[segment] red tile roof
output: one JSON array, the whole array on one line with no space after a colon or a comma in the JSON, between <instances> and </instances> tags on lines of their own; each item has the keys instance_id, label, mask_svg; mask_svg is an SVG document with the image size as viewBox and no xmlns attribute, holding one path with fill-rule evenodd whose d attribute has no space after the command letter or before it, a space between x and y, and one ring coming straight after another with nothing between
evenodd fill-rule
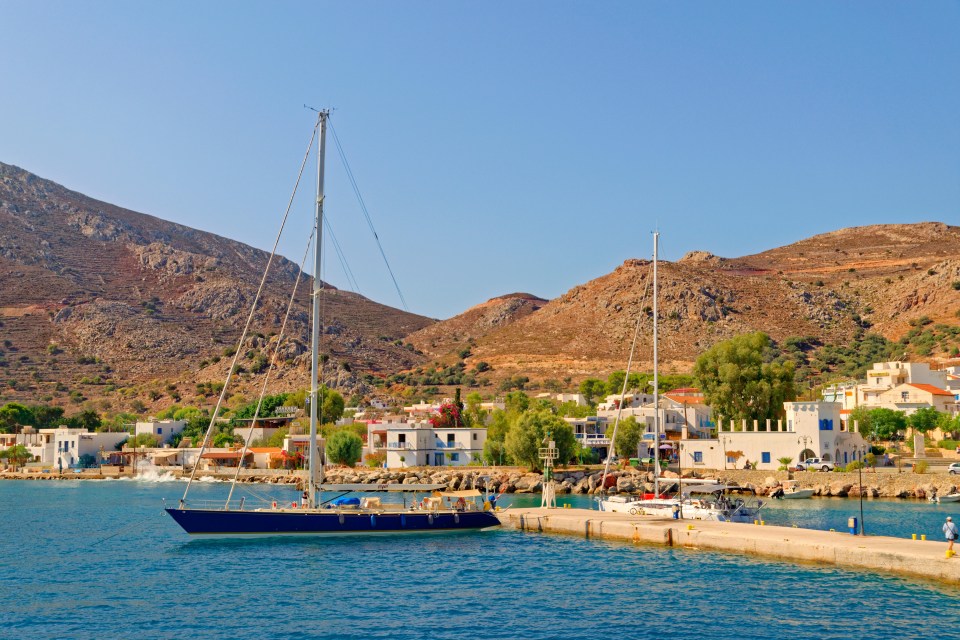
<instances>
[{"instance_id":1,"label":"red tile roof","mask_svg":"<svg viewBox=\"0 0 960 640\"><path fill-rule=\"evenodd\" d=\"M911 386L921 390L932 394L932 395L953 397L954 394L946 390L927 384L923 384L907 383Z\"/></svg>"}]
</instances>

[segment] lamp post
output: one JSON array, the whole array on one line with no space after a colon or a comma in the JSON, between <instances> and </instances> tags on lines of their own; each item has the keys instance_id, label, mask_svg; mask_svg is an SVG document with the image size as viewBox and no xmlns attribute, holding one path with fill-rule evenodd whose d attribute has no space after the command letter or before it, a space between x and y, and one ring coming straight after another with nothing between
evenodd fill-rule
<instances>
[{"instance_id":1,"label":"lamp post","mask_svg":"<svg viewBox=\"0 0 960 640\"><path fill-rule=\"evenodd\" d=\"M798 458L798 462L802 462L804 453L808 447L807 443L811 440L810 436L803 435L798 438L798 444L802 444L803 448Z\"/></svg>"},{"instance_id":2,"label":"lamp post","mask_svg":"<svg viewBox=\"0 0 960 640\"><path fill-rule=\"evenodd\" d=\"M858 447L860 454L860 464L858 465L859 483L859 495L860 517L860 535L865 536L864 523L863 500L863 488L862 479L863 461L865 454L866 447L862 445Z\"/></svg>"},{"instance_id":3,"label":"lamp post","mask_svg":"<svg viewBox=\"0 0 960 640\"><path fill-rule=\"evenodd\" d=\"M724 470L728 469L727 468L726 441L727 441L726 437L722 436L720 437L721 449L721 453L723 458Z\"/></svg>"}]
</instances>

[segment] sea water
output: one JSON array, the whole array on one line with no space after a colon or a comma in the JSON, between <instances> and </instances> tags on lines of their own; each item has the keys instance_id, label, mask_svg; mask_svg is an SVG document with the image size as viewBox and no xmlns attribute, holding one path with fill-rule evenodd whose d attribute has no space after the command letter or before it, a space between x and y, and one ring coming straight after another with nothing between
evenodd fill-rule
<instances>
[{"instance_id":1,"label":"sea water","mask_svg":"<svg viewBox=\"0 0 960 640\"><path fill-rule=\"evenodd\" d=\"M717 553L508 531L394 537L225 540L190 539L162 510L164 498L174 505L183 493L184 482L104 481L0 481L0 535L6 552L0 567L0 638L48 638L332 638L449 639L496 638L939 638L960 636L960 602L956 587L880 574ZM866 501L867 532L903 535L941 519L946 506ZM860 509L856 500L811 500L777 505L767 511L768 520L811 525L843 519ZM242 485L237 490L252 499L293 501L298 495L290 486ZM201 483L191 487L190 499L224 499L229 486L222 483ZM562 498L587 507L589 498L569 496ZM509 496L516 503L537 497Z\"/></svg>"}]
</instances>

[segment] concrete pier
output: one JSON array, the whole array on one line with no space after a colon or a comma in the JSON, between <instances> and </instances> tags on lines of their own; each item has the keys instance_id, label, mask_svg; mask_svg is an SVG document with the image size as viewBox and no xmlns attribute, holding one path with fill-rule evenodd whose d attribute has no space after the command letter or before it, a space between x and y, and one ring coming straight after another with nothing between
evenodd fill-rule
<instances>
[{"instance_id":1,"label":"concrete pier","mask_svg":"<svg viewBox=\"0 0 960 640\"><path fill-rule=\"evenodd\" d=\"M810 562L854 570L860 569L906 575L960 585L960 555L946 559L946 541L926 541L878 536L856 536L846 532L829 532L798 528L695 520L677 520L647 516L635 516L582 509L567 509L511 508L497 514L505 527L535 533L549 533L575 535L589 539L620 540L630 542L747 554L793 562Z\"/></svg>"}]
</instances>

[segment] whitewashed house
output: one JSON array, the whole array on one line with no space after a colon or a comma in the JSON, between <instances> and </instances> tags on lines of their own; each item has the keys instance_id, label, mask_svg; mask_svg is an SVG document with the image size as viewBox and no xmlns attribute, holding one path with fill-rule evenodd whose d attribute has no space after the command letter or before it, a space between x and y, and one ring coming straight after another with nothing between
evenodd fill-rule
<instances>
[{"instance_id":1,"label":"whitewashed house","mask_svg":"<svg viewBox=\"0 0 960 640\"><path fill-rule=\"evenodd\" d=\"M55 429L41 429L40 432L52 434L54 454L51 464L59 468L67 468L77 464L82 456L89 455L99 459L101 450L106 452L115 450L116 446L127 439L130 435L125 432L90 432L84 429L62 426Z\"/></svg>"},{"instance_id":2,"label":"whitewashed house","mask_svg":"<svg viewBox=\"0 0 960 640\"><path fill-rule=\"evenodd\" d=\"M485 427L466 427L436 428L427 421L400 421L396 422L368 423L367 453L371 454L381 451L386 452L386 467L391 468L400 468L418 466L464 466L472 462L481 460L487 432Z\"/></svg>"},{"instance_id":3,"label":"whitewashed house","mask_svg":"<svg viewBox=\"0 0 960 640\"><path fill-rule=\"evenodd\" d=\"M168 443L173 436L183 431L187 424L186 420L158 420L138 421L135 426L134 435L139 436L145 434L149 434L155 436L160 444Z\"/></svg>"},{"instance_id":4,"label":"whitewashed house","mask_svg":"<svg viewBox=\"0 0 960 640\"><path fill-rule=\"evenodd\" d=\"M682 468L720 469L742 467L747 462L756 463L758 469L776 470L780 465L779 458L791 458L791 465L809 457L818 457L841 466L862 458L869 449L868 444L858 433L848 431L841 419L841 404L829 402L786 402L786 420L721 425L716 438L681 440L678 444ZM731 451L740 454L731 456Z\"/></svg>"}]
</instances>

